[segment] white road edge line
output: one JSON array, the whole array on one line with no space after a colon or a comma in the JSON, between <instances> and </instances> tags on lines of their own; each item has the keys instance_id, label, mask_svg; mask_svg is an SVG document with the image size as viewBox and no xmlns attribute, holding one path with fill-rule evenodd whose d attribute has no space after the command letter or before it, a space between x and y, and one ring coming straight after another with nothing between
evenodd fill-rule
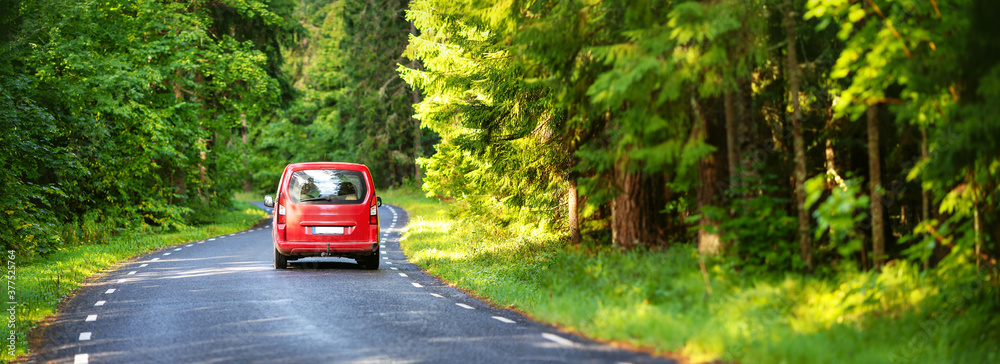
<instances>
[{"instance_id":1,"label":"white road edge line","mask_svg":"<svg viewBox=\"0 0 1000 364\"><path fill-rule=\"evenodd\" d=\"M574 342L559 336L549 333L542 333L542 337L548 340L564 346L575 346Z\"/></svg>"},{"instance_id":2,"label":"white road edge line","mask_svg":"<svg viewBox=\"0 0 1000 364\"><path fill-rule=\"evenodd\" d=\"M516 323L516 321L511 320L504 317L498 316L492 316L492 318L493 318L504 323L511 324Z\"/></svg>"},{"instance_id":3,"label":"white road edge line","mask_svg":"<svg viewBox=\"0 0 1000 364\"><path fill-rule=\"evenodd\" d=\"M74 364L89 364L89 355L85 353L81 354L76 354L74 358Z\"/></svg>"},{"instance_id":4,"label":"white road edge line","mask_svg":"<svg viewBox=\"0 0 1000 364\"><path fill-rule=\"evenodd\" d=\"M94 315L88 315L85 320L85 322L92 322L97 320L97 316L96 314Z\"/></svg>"},{"instance_id":5,"label":"white road edge line","mask_svg":"<svg viewBox=\"0 0 1000 364\"><path fill-rule=\"evenodd\" d=\"M474 307L461 303L456 303L457 306L467 309L473 310L474 308Z\"/></svg>"},{"instance_id":6,"label":"white road edge line","mask_svg":"<svg viewBox=\"0 0 1000 364\"><path fill-rule=\"evenodd\" d=\"M81 332L79 336L79 341L86 341L91 340L92 333L90 332Z\"/></svg>"}]
</instances>

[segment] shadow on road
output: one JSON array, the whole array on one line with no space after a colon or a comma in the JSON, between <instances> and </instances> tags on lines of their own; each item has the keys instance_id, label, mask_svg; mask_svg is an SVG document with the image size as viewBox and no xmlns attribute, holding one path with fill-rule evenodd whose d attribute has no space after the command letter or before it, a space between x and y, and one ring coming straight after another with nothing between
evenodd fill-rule
<instances>
[{"instance_id":1,"label":"shadow on road","mask_svg":"<svg viewBox=\"0 0 1000 364\"><path fill-rule=\"evenodd\" d=\"M319 270L363 270L363 268L353 260L345 258L341 260L314 260L315 258L308 259L304 259L288 262L288 269Z\"/></svg>"}]
</instances>

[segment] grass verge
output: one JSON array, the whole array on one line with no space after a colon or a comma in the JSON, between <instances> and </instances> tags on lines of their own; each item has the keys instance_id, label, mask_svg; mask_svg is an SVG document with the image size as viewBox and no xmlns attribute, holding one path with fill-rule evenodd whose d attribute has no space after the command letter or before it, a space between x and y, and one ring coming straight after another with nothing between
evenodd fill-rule
<instances>
[{"instance_id":1,"label":"grass verge","mask_svg":"<svg viewBox=\"0 0 1000 364\"><path fill-rule=\"evenodd\" d=\"M993 286L983 281L948 282L949 277L933 277L907 264L888 265L882 273L858 272L823 278L799 275L771 276L745 276L723 265L709 264L713 294L708 296L699 270L696 250L682 245L661 251L623 252L604 247L577 247L565 245L559 237L531 227L502 227L481 218L471 221L454 218L451 205L422 197L422 192L413 188L384 191L384 202L399 205L410 212L409 226L401 244L409 259L432 274L499 305L513 307L538 319L587 336L693 362L796 363L823 363L1000 362L1000 304Z\"/></svg>"},{"instance_id":2,"label":"grass verge","mask_svg":"<svg viewBox=\"0 0 1000 364\"><path fill-rule=\"evenodd\" d=\"M57 305L90 277L102 273L122 260L159 248L244 230L253 226L267 216L265 212L247 203L236 202L233 210L220 212L214 223L162 234L138 234L113 238L108 243L72 246L42 258L23 263L11 258L6 251L4 260L10 262L7 267L8 277L14 276L13 286L7 288L9 294L13 289L14 295L3 298L7 327L4 336L4 348L0 361L9 362L26 354L28 343L28 333L39 325L46 317L55 313ZM13 340L16 347L11 353L9 345Z\"/></svg>"}]
</instances>

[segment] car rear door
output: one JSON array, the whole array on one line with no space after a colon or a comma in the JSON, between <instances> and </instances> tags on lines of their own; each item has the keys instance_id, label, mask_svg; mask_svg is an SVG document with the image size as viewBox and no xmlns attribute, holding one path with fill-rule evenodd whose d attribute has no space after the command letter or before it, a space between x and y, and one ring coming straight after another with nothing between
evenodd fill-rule
<instances>
[{"instance_id":1,"label":"car rear door","mask_svg":"<svg viewBox=\"0 0 1000 364\"><path fill-rule=\"evenodd\" d=\"M373 190L369 184L370 178L362 171L338 169L295 170L288 179L286 192L290 203L287 207L286 224L286 239L291 242L357 242L370 240L368 201Z\"/></svg>"}]
</instances>

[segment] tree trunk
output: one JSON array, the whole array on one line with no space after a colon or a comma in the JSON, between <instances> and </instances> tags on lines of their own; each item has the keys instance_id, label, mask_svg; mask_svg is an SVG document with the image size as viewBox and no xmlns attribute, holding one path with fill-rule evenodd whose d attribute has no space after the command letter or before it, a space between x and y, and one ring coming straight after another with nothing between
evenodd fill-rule
<instances>
[{"instance_id":1,"label":"tree trunk","mask_svg":"<svg viewBox=\"0 0 1000 364\"><path fill-rule=\"evenodd\" d=\"M930 197L928 189L921 188L921 199L922 207L921 222L930 220ZM926 127L921 128L921 158L924 162L929 159L929 153L927 143L927 138ZM923 261L923 267L925 270L929 269L930 259L929 257ZM935 244L934 248L936 248L937 241L932 239L932 243Z\"/></svg>"},{"instance_id":2,"label":"tree trunk","mask_svg":"<svg viewBox=\"0 0 1000 364\"><path fill-rule=\"evenodd\" d=\"M922 221L930 220L930 196L928 190L922 188L922 193L921 197L922 203ZM929 159L929 153L928 149L927 140L926 128L921 128L921 159L925 161Z\"/></svg>"},{"instance_id":3,"label":"tree trunk","mask_svg":"<svg viewBox=\"0 0 1000 364\"><path fill-rule=\"evenodd\" d=\"M662 230L665 225L664 219L660 211L666 202L663 198L663 179L661 175L646 176L640 171L630 171L628 157L624 157L616 164L615 175L622 192L612 202L612 229L613 239L617 245L625 249L632 249L642 245L649 247L663 245Z\"/></svg>"},{"instance_id":4,"label":"tree trunk","mask_svg":"<svg viewBox=\"0 0 1000 364\"><path fill-rule=\"evenodd\" d=\"M716 255L721 252L722 246L718 231L718 222L707 217L705 211L706 207L712 206L718 180L715 152L710 152L707 156L698 162L699 184L696 191L698 207L702 217L699 219L698 244L699 253L705 255ZM696 97L692 94L690 100L695 118L695 126L692 133L696 139L701 139L708 143L708 127L706 118L701 109Z\"/></svg>"},{"instance_id":5,"label":"tree trunk","mask_svg":"<svg viewBox=\"0 0 1000 364\"><path fill-rule=\"evenodd\" d=\"M568 211L568 221L571 243L578 246L582 241L580 230L578 203L579 196L576 177L572 175L568 179L568 185L569 185L567 193Z\"/></svg>"},{"instance_id":6,"label":"tree trunk","mask_svg":"<svg viewBox=\"0 0 1000 364\"><path fill-rule=\"evenodd\" d=\"M414 130L414 180L418 186L422 185L422 172L419 165L416 163L416 159L423 156L421 123L419 119L413 118ZM412 104L411 109L423 100L419 90L414 88L411 90ZM411 21L410 26L410 34L414 37L420 36L414 24ZM417 69L421 69L419 61L413 61L417 64Z\"/></svg>"},{"instance_id":7,"label":"tree trunk","mask_svg":"<svg viewBox=\"0 0 1000 364\"><path fill-rule=\"evenodd\" d=\"M837 188L837 187L846 189L846 181L838 174L836 166L835 151L833 145L833 138L829 136L825 142L825 164L827 179L827 184L829 189ZM831 114L826 125L827 135L833 135L835 127L835 121Z\"/></svg>"},{"instance_id":8,"label":"tree trunk","mask_svg":"<svg viewBox=\"0 0 1000 364\"><path fill-rule=\"evenodd\" d=\"M207 139L201 139L201 141L204 145L199 153L199 157L200 161L198 162L199 182L198 186L199 196L204 201L206 197L204 189L207 183L207 169L206 165L208 157L208 150L211 140ZM195 97L195 101L201 109L205 108L203 96L201 94L201 86L205 80L204 76L199 72L195 72L195 81L198 85L197 93ZM200 118L202 115L198 115L200 125L203 130L207 130Z\"/></svg>"},{"instance_id":9,"label":"tree trunk","mask_svg":"<svg viewBox=\"0 0 1000 364\"><path fill-rule=\"evenodd\" d=\"M877 105L870 105L867 110L868 155L869 160L871 208L873 264L876 269L881 268L884 262L884 253L885 249L882 194L879 145Z\"/></svg>"},{"instance_id":10,"label":"tree trunk","mask_svg":"<svg viewBox=\"0 0 1000 364\"><path fill-rule=\"evenodd\" d=\"M243 183L244 189L244 193L252 193L252 173L249 168L248 156L244 154L243 159L243 166L247 173L246 178ZM248 145L248 125L245 116L245 114L241 113L241 127L242 141L245 147Z\"/></svg>"},{"instance_id":11,"label":"tree trunk","mask_svg":"<svg viewBox=\"0 0 1000 364\"><path fill-rule=\"evenodd\" d=\"M785 24L787 40L787 71L789 80L790 100L793 111L791 121L793 132L795 197L798 214L798 233L801 257L809 271L813 270L811 247L811 240L809 228L809 211L805 206L806 194L805 189L806 169L805 145L802 133L801 116L799 101L799 89L800 85L799 66L797 60L795 31L797 14L790 0L785 0L786 11Z\"/></svg>"},{"instance_id":12,"label":"tree trunk","mask_svg":"<svg viewBox=\"0 0 1000 364\"><path fill-rule=\"evenodd\" d=\"M725 124L726 132L727 151L728 159L727 157L730 183L730 189L734 188L738 183L737 168L740 152L739 148L738 129L737 124L738 124L733 97L733 91L724 93Z\"/></svg>"},{"instance_id":13,"label":"tree trunk","mask_svg":"<svg viewBox=\"0 0 1000 364\"><path fill-rule=\"evenodd\" d=\"M177 164L171 161L170 166L171 170L170 175L171 182L176 194L183 195L187 195L187 171L178 167ZM184 102L183 92L181 86L181 79L183 76L182 70L178 69L174 71L177 78L174 82L173 87L175 102L180 103ZM170 203L173 204L173 196L171 196Z\"/></svg>"}]
</instances>

